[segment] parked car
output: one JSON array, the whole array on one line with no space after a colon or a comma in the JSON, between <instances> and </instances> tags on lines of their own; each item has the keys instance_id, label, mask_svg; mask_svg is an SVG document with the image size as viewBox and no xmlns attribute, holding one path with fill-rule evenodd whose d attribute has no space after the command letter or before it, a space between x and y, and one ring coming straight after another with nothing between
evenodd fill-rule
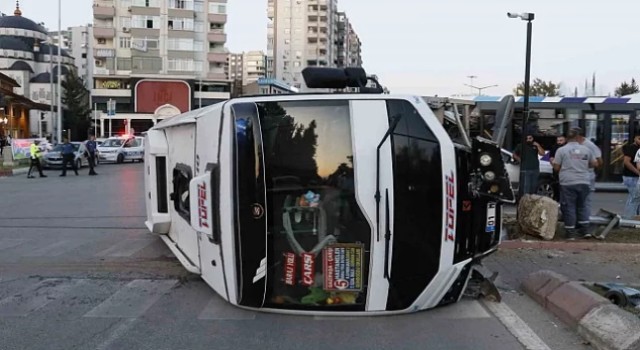
<instances>
[{"instance_id":1,"label":"parked car","mask_svg":"<svg viewBox=\"0 0 640 350\"><path fill-rule=\"evenodd\" d=\"M49 151L43 154L43 166L46 168L61 168L63 161L61 152L63 144L58 144ZM74 147L75 159L74 161L78 169L89 165L89 160L86 154L86 148L83 142L71 142Z\"/></svg>"},{"instance_id":2,"label":"parked car","mask_svg":"<svg viewBox=\"0 0 640 350\"><path fill-rule=\"evenodd\" d=\"M123 136L121 137L112 137L107 139L97 147L98 153L98 162L111 162L122 163L125 161L143 161L144 155L144 138L133 136Z\"/></svg>"},{"instance_id":3,"label":"parked car","mask_svg":"<svg viewBox=\"0 0 640 350\"><path fill-rule=\"evenodd\" d=\"M553 169L548 156L548 151L545 155L539 156L540 164L539 168L540 172L537 189L537 194L549 197L554 199L554 184ZM506 165L506 168L514 191L518 191L519 187L520 165L513 157L512 152L502 149L503 158Z\"/></svg>"}]
</instances>

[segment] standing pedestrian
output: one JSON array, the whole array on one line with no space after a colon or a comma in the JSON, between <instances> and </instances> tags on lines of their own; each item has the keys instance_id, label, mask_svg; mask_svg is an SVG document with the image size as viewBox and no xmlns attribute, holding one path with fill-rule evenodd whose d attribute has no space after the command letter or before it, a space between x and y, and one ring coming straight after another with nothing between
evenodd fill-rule
<instances>
[{"instance_id":1,"label":"standing pedestrian","mask_svg":"<svg viewBox=\"0 0 640 350\"><path fill-rule=\"evenodd\" d=\"M533 135L529 134L526 137L526 142L524 146L519 143L514 151L513 156L516 161L520 162L521 171L524 171L524 183L518 186L523 186L524 194L533 194L537 193L537 187L539 175L539 156L543 156L545 151L534 139ZM525 161L524 164L521 160L523 155L526 151Z\"/></svg>"},{"instance_id":2,"label":"standing pedestrian","mask_svg":"<svg viewBox=\"0 0 640 350\"><path fill-rule=\"evenodd\" d=\"M587 146L581 145L578 141L578 131L572 128L567 135L567 144L557 150L553 165L554 169L559 173L561 196L561 207L567 238L572 240L581 237L585 238L591 236L590 225L590 213L587 208L590 191L590 173L597 164L595 159L592 153Z\"/></svg>"},{"instance_id":3,"label":"standing pedestrian","mask_svg":"<svg viewBox=\"0 0 640 350\"><path fill-rule=\"evenodd\" d=\"M95 135L90 135L89 139L86 143L86 147L88 155L89 161L89 165L90 169L89 174L93 176L98 175L95 171L94 169L96 158L96 154L97 144L95 140Z\"/></svg>"},{"instance_id":4,"label":"standing pedestrian","mask_svg":"<svg viewBox=\"0 0 640 350\"><path fill-rule=\"evenodd\" d=\"M34 178L36 177L30 174L35 167L37 169L41 178L48 177L43 173L40 161L41 155L41 151L39 146L40 140L34 140L30 147L30 166L28 170L27 177L30 178Z\"/></svg>"},{"instance_id":5,"label":"standing pedestrian","mask_svg":"<svg viewBox=\"0 0 640 350\"><path fill-rule=\"evenodd\" d=\"M623 173L623 182L628 191L628 195L623 216L626 219L632 219L637 216L640 205L640 196L636 194L636 187L640 173L640 171L633 162L637 153L640 148L640 134L634 136L633 142L623 146L623 152L624 158L623 162L624 166Z\"/></svg>"},{"instance_id":6,"label":"standing pedestrian","mask_svg":"<svg viewBox=\"0 0 640 350\"><path fill-rule=\"evenodd\" d=\"M6 145L6 139L3 135L1 136L0 137L0 157L4 156L3 155L3 150Z\"/></svg>"},{"instance_id":7,"label":"standing pedestrian","mask_svg":"<svg viewBox=\"0 0 640 350\"><path fill-rule=\"evenodd\" d=\"M558 149L566 144L566 139L564 135L561 135L556 137L556 144L551 148L550 152L550 156L549 160L552 165L554 160L556 153ZM553 169L553 185L552 183L553 191L553 199L558 202L560 201L560 193L559 180L558 173Z\"/></svg>"},{"instance_id":8,"label":"standing pedestrian","mask_svg":"<svg viewBox=\"0 0 640 350\"><path fill-rule=\"evenodd\" d=\"M62 153L63 162L62 167L62 172L61 177L67 176L66 175L67 164L69 163L77 176L79 175L75 160L75 152L74 145L69 142L68 138L63 138Z\"/></svg>"},{"instance_id":9,"label":"standing pedestrian","mask_svg":"<svg viewBox=\"0 0 640 350\"><path fill-rule=\"evenodd\" d=\"M587 204L588 212L591 213L591 205L593 197L593 193L595 192L596 174L596 170L603 165L602 154L602 150L590 140L585 137L584 129L577 127L575 129L578 135L578 142L582 145L586 146L591 152L596 162L596 166L590 172L590 192L588 197Z\"/></svg>"}]
</instances>

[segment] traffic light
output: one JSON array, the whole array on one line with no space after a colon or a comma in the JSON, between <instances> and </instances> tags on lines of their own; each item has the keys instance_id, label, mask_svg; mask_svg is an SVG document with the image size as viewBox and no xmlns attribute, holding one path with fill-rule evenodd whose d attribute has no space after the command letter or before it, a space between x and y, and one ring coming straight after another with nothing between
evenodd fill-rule
<instances>
[{"instance_id":1,"label":"traffic light","mask_svg":"<svg viewBox=\"0 0 640 350\"><path fill-rule=\"evenodd\" d=\"M40 114L40 119L42 122L45 118L45 114L46 113L42 112Z\"/></svg>"}]
</instances>

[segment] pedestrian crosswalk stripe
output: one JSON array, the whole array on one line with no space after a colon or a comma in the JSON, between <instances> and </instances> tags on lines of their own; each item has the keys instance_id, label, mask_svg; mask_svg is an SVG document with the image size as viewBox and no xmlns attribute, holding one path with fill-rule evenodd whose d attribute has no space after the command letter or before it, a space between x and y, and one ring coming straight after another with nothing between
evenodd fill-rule
<instances>
[{"instance_id":1,"label":"pedestrian crosswalk stripe","mask_svg":"<svg viewBox=\"0 0 640 350\"><path fill-rule=\"evenodd\" d=\"M52 257L59 256L64 254L83 245L92 242L89 240L75 240L62 240L37 249L32 250L24 254L24 256L33 257L43 256Z\"/></svg>"},{"instance_id":2,"label":"pedestrian crosswalk stripe","mask_svg":"<svg viewBox=\"0 0 640 350\"><path fill-rule=\"evenodd\" d=\"M72 288L78 283L78 280L60 279L45 279L30 288L28 288L20 293L14 295L0 300L0 317L12 317L26 316L34 311L38 310L55 300L62 297Z\"/></svg>"},{"instance_id":3,"label":"pedestrian crosswalk stripe","mask_svg":"<svg viewBox=\"0 0 640 350\"><path fill-rule=\"evenodd\" d=\"M29 241L25 239L0 239L0 251L6 249L13 248L25 243Z\"/></svg>"},{"instance_id":4,"label":"pedestrian crosswalk stripe","mask_svg":"<svg viewBox=\"0 0 640 350\"><path fill-rule=\"evenodd\" d=\"M106 300L84 315L84 317L119 318L136 318L143 314L166 292L176 284L178 280L134 280L122 288Z\"/></svg>"},{"instance_id":5,"label":"pedestrian crosswalk stripe","mask_svg":"<svg viewBox=\"0 0 640 350\"><path fill-rule=\"evenodd\" d=\"M207 305L199 315L198 320L250 320L255 319L256 315L254 311L245 310L232 305L217 295L213 295L211 299Z\"/></svg>"},{"instance_id":6,"label":"pedestrian crosswalk stripe","mask_svg":"<svg viewBox=\"0 0 640 350\"><path fill-rule=\"evenodd\" d=\"M150 245L158 239L128 239L120 242L111 247L96 254L96 256L123 257L129 257Z\"/></svg>"}]
</instances>

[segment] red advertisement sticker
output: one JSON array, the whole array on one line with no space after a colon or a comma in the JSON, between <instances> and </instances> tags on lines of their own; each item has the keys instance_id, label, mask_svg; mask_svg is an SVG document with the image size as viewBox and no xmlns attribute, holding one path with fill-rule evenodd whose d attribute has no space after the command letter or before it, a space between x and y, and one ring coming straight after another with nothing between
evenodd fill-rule
<instances>
[{"instance_id":1,"label":"red advertisement sticker","mask_svg":"<svg viewBox=\"0 0 640 350\"><path fill-rule=\"evenodd\" d=\"M324 290L329 291L361 291L363 288L363 267L362 263L364 250L362 244L334 244L323 249Z\"/></svg>"},{"instance_id":2,"label":"red advertisement sticker","mask_svg":"<svg viewBox=\"0 0 640 350\"><path fill-rule=\"evenodd\" d=\"M308 253L301 253L302 263L302 284L306 286L311 286L314 284L315 276L315 255Z\"/></svg>"},{"instance_id":3,"label":"red advertisement sticker","mask_svg":"<svg viewBox=\"0 0 640 350\"><path fill-rule=\"evenodd\" d=\"M285 284L292 286L296 284L295 278L296 272L296 254L289 252L284 254L285 263L284 268L284 276Z\"/></svg>"}]
</instances>

